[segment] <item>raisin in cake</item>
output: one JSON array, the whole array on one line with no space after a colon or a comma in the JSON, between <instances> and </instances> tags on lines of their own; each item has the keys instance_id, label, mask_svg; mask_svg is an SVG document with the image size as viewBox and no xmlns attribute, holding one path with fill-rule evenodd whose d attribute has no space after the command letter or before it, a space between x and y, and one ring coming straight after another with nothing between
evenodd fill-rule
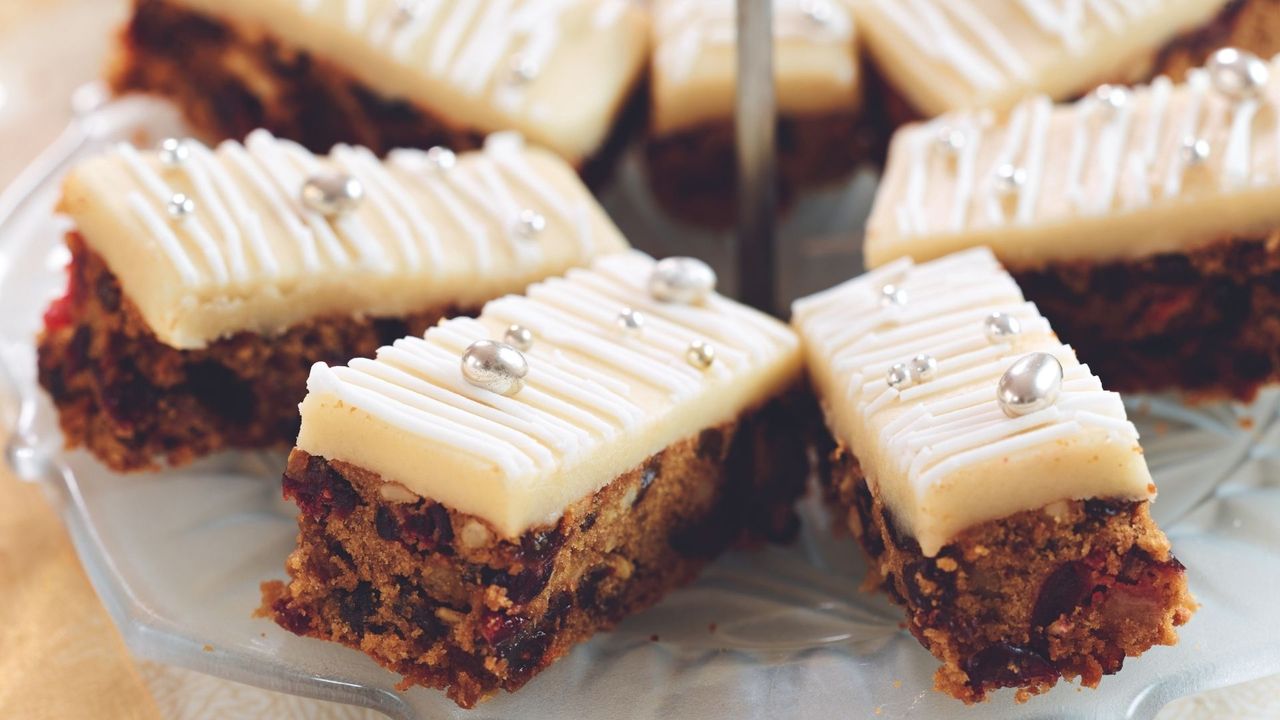
<instances>
[{"instance_id":1,"label":"raisin in cake","mask_svg":"<svg viewBox=\"0 0 1280 720\"><path fill-rule=\"evenodd\" d=\"M484 302L627 245L570 167L549 152L525 147L516 135L494 135L483 150L455 156L449 150L397 151L384 163L363 147L339 146L326 158L257 130L242 145L229 140L213 150L193 141L168 140L157 152L122 145L75 168L66 181L60 207L75 225L67 237L72 256L68 293L50 308L39 344L40 380L55 402L68 445L85 446L114 470L141 469L163 459L178 464L223 447L290 446L297 435L297 411L311 363L361 356L408 332L420 332L447 315L478 310Z\"/></svg>"},{"instance_id":2,"label":"raisin in cake","mask_svg":"<svg viewBox=\"0 0 1280 720\"><path fill-rule=\"evenodd\" d=\"M580 641L659 600L737 538L787 538L797 527L791 504L803 488L807 459L799 425L800 342L785 324L712 293L714 274L692 258L655 261L635 251L601 258L592 266L488 304L477 319L454 319L342 367L314 366L302 410L302 428L284 476L284 493L301 507L299 545L288 561L289 583L265 583L263 611L292 632L354 646L414 684L443 689L464 708L499 690L514 691Z\"/></svg>"},{"instance_id":3,"label":"raisin in cake","mask_svg":"<svg viewBox=\"0 0 1280 720\"><path fill-rule=\"evenodd\" d=\"M1113 389L1124 391L1182 388L1196 395L1252 397L1261 385L1280 378L1280 296L1274 280L1280 264L1280 75L1276 64L1227 48L1180 85L1163 78L1132 91L1108 85L1078 103L1054 107L1045 96L1019 104L1005 121L979 111L953 114L903 129L895 139L867 230L866 259L873 267L903 256L923 261L966 247L989 245L1063 336Z\"/></svg>"},{"instance_id":4,"label":"raisin in cake","mask_svg":"<svg viewBox=\"0 0 1280 720\"><path fill-rule=\"evenodd\" d=\"M1175 627L1187 621L1195 608L1181 564L1170 553L1170 543L1148 514L1155 491L1137 436L1118 395L1108 392L1053 331L987 249L980 247L920 265L902 259L795 304L793 322L804 342L812 382L830 430L832 447L824 479L828 497L870 557L874 581L908 612L908 629L943 663L935 677L937 688L967 702L980 701L996 688L1017 687L1019 699L1047 690L1063 677L1091 686L1152 645L1176 643Z\"/></svg>"},{"instance_id":5,"label":"raisin in cake","mask_svg":"<svg viewBox=\"0 0 1280 720\"><path fill-rule=\"evenodd\" d=\"M117 89L156 92L175 98L198 129L210 137L239 139L258 126L322 152L338 142L360 143L381 154L398 147L472 149L491 131L514 130L557 153L590 176L598 178L621 143L624 117L642 77L647 56L647 16L630 0L312 0L137 0L111 77Z\"/></svg>"},{"instance_id":6,"label":"raisin in cake","mask_svg":"<svg viewBox=\"0 0 1280 720\"><path fill-rule=\"evenodd\" d=\"M711 224L725 223L733 217L736 169L734 118L737 73L735 7L733 0L654 0L650 130L646 153L653 190L662 204L680 217ZM861 100L860 73L852 14L847 0L774 0L775 68L778 121L779 169L784 195L802 185L835 179L849 173L866 151L866 131L859 123Z\"/></svg>"},{"instance_id":7,"label":"raisin in cake","mask_svg":"<svg viewBox=\"0 0 1280 720\"><path fill-rule=\"evenodd\" d=\"M1164 72L1172 74L1203 63L1209 53L1231 42L1265 55L1280 51L1280 10L1272 0L1092 0L1088 2L1053 2L1038 0L869 0L860 6L863 34L878 87L885 91L883 108L895 123L955 110L981 108L1005 111L1024 97L1043 93L1059 101L1078 97L1100 83L1138 83Z\"/></svg>"}]
</instances>

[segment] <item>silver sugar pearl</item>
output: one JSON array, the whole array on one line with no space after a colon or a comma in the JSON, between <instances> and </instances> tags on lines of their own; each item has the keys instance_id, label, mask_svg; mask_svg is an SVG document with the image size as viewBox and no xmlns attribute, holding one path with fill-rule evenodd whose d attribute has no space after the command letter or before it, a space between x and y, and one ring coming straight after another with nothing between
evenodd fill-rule
<instances>
[{"instance_id":1,"label":"silver sugar pearl","mask_svg":"<svg viewBox=\"0 0 1280 720\"><path fill-rule=\"evenodd\" d=\"M1122 109L1127 103L1129 99L1129 90L1123 86L1107 84L1098 86L1093 92L1092 96L1094 100L1110 111L1114 112Z\"/></svg>"},{"instance_id":2,"label":"silver sugar pearl","mask_svg":"<svg viewBox=\"0 0 1280 720\"><path fill-rule=\"evenodd\" d=\"M690 365L702 370L710 368L714 362L716 357L716 352L714 346L702 340L696 340L691 342L686 352L686 358Z\"/></svg>"},{"instance_id":3,"label":"silver sugar pearl","mask_svg":"<svg viewBox=\"0 0 1280 720\"><path fill-rule=\"evenodd\" d=\"M1021 330L1020 322L1009 314L1001 312L995 312L984 318L983 325L984 334L989 341L993 343L1003 342L1020 334Z\"/></svg>"},{"instance_id":4,"label":"silver sugar pearl","mask_svg":"<svg viewBox=\"0 0 1280 720\"><path fill-rule=\"evenodd\" d=\"M909 369L912 380L917 383L929 381L936 377L938 369L938 362L933 356L926 354L918 354L911 361L909 365Z\"/></svg>"},{"instance_id":5,"label":"silver sugar pearl","mask_svg":"<svg viewBox=\"0 0 1280 720\"><path fill-rule=\"evenodd\" d=\"M189 146L186 141L178 138L166 138L159 144L159 158L162 164L167 167L177 167L183 165L190 157L191 152Z\"/></svg>"},{"instance_id":6,"label":"silver sugar pearl","mask_svg":"<svg viewBox=\"0 0 1280 720\"><path fill-rule=\"evenodd\" d=\"M1179 151L1182 162L1187 166L1199 166L1208 161L1211 155L1211 146L1207 140L1193 136L1188 136L1182 140Z\"/></svg>"},{"instance_id":7,"label":"silver sugar pearl","mask_svg":"<svg viewBox=\"0 0 1280 720\"><path fill-rule=\"evenodd\" d=\"M950 127L942 127L936 136L934 146L939 153L947 157L953 157L959 154L965 147L968 141L968 137L963 131Z\"/></svg>"},{"instance_id":8,"label":"silver sugar pearl","mask_svg":"<svg viewBox=\"0 0 1280 720\"><path fill-rule=\"evenodd\" d=\"M995 189L1002 195L1013 195L1020 191L1028 179L1027 170L1009 163L1005 163L997 167L994 175Z\"/></svg>"},{"instance_id":9,"label":"silver sugar pearl","mask_svg":"<svg viewBox=\"0 0 1280 720\"><path fill-rule=\"evenodd\" d=\"M522 352L527 352L532 348L534 341L534 336L531 330L519 324L512 324L504 333L503 341L507 344Z\"/></svg>"},{"instance_id":10,"label":"silver sugar pearl","mask_svg":"<svg viewBox=\"0 0 1280 720\"><path fill-rule=\"evenodd\" d=\"M527 84L535 80L540 72L540 67L536 62L522 55L517 55L512 57L509 70L509 80L512 84L521 85Z\"/></svg>"},{"instance_id":11,"label":"silver sugar pearl","mask_svg":"<svg viewBox=\"0 0 1280 720\"><path fill-rule=\"evenodd\" d=\"M1015 362L999 380L996 394L998 403L1003 412L1010 417L1019 417L1049 408L1056 402L1062 387L1064 371L1060 361L1051 354L1037 352L1026 355Z\"/></svg>"},{"instance_id":12,"label":"silver sugar pearl","mask_svg":"<svg viewBox=\"0 0 1280 720\"><path fill-rule=\"evenodd\" d=\"M631 308L624 308L618 315L616 321L619 327L624 330L630 332L636 332L642 330L645 323L645 316L640 312Z\"/></svg>"},{"instance_id":13,"label":"silver sugar pearl","mask_svg":"<svg viewBox=\"0 0 1280 720\"><path fill-rule=\"evenodd\" d=\"M1240 101L1258 96L1268 84L1270 71L1268 64L1252 53L1229 47L1220 49L1211 55L1206 65L1212 85L1216 91L1234 101Z\"/></svg>"},{"instance_id":14,"label":"silver sugar pearl","mask_svg":"<svg viewBox=\"0 0 1280 720\"><path fill-rule=\"evenodd\" d=\"M906 290L893 284L886 284L880 288L880 294L879 303L882 307L895 306L902 306L908 304L909 296Z\"/></svg>"},{"instance_id":15,"label":"silver sugar pearl","mask_svg":"<svg viewBox=\"0 0 1280 720\"><path fill-rule=\"evenodd\" d=\"M196 212L196 205L195 201L184 193L174 193L167 203L166 208L168 214L171 220L176 221L181 221L186 219Z\"/></svg>"},{"instance_id":16,"label":"silver sugar pearl","mask_svg":"<svg viewBox=\"0 0 1280 720\"><path fill-rule=\"evenodd\" d=\"M517 349L508 344L485 340L480 340L470 345L462 357L461 370L463 376L471 385L505 396L516 395L524 386L524 381L529 369L524 355Z\"/></svg>"},{"instance_id":17,"label":"silver sugar pearl","mask_svg":"<svg viewBox=\"0 0 1280 720\"><path fill-rule=\"evenodd\" d=\"M896 363L888 370L886 379L890 388L897 389L903 389L910 386L913 382L911 372L907 365L903 363Z\"/></svg>"},{"instance_id":18,"label":"silver sugar pearl","mask_svg":"<svg viewBox=\"0 0 1280 720\"><path fill-rule=\"evenodd\" d=\"M412 21L421 12L422 6L421 0L397 0L396 5L395 13L393 17L393 24L397 26L402 26Z\"/></svg>"},{"instance_id":19,"label":"silver sugar pearl","mask_svg":"<svg viewBox=\"0 0 1280 720\"><path fill-rule=\"evenodd\" d=\"M425 156L428 163L437 170L448 170L454 167L457 161L457 156L451 149L441 146L433 146L427 150Z\"/></svg>"},{"instance_id":20,"label":"silver sugar pearl","mask_svg":"<svg viewBox=\"0 0 1280 720\"><path fill-rule=\"evenodd\" d=\"M304 206L327 217L337 217L352 211L358 207L364 196L364 189L361 183L351 175L340 173L326 173L308 177L301 190L301 199Z\"/></svg>"},{"instance_id":21,"label":"silver sugar pearl","mask_svg":"<svg viewBox=\"0 0 1280 720\"><path fill-rule=\"evenodd\" d=\"M649 282L649 289L651 296L662 302L681 304L697 304L703 302L715 289L717 282L716 274L709 265L699 259L688 257L669 257L655 263Z\"/></svg>"},{"instance_id":22,"label":"silver sugar pearl","mask_svg":"<svg viewBox=\"0 0 1280 720\"><path fill-rule=\"evenodd\" d=\"M524 209L517 216L514 227L514 232L517 237L527 240L533 240L546 229L547 221L543 215L531 209Z\"/></svg>"}]
</instances>

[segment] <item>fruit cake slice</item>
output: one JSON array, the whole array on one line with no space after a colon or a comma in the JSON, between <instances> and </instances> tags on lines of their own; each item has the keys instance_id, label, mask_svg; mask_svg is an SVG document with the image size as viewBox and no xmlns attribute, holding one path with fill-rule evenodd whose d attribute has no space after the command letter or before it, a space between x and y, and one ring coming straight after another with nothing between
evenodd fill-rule
<instances>
[{"instance_id":1,"label":"fruit cake slice","mask_svg":"<svg viewBox=\"0 0 1280 720\"><path fill-rule=\"evenodd\" d=\"M1119 396L1106 390L1051 329L988 250L980 247L919 265L903 259L795 304L793 322L804 343L811 379L830 430L832 452L823 478L829 501L861 543L872 564L871 579L907 610L909 629L943 664L935 676L937 688L967 702L981 701L996 688L1017 688L1019 700L1051 688L1061 676L1091 686L1155 644L1171 645L1196 606L1188 591L1184 570L1148 511L1156 490Z\"/></svg>"},{"instance_id":2,"label":"fruit cake slice","mask_svg":"<svg viewBox=\"0 0 1280 720\"><path fill-rule=\"evenodd\" d=\"M398 151L382 163L366 149L340 145L327 157L314 156L300 146L258 130L243 145L229 141L212 150L193 141L167 140L157 152L122 145L71 170L59 208L75 225L67 237L72 256L68 294L50 307L39 343L40 382L54 400L68 445L86 447L114 470L142 469L164 460L177 464L226 447L291 446L298 430L297 402L305 395L308 370L315 361L339 362L366 353L408 332L420 332L447 315L478 310L483 303L627 245L570 167L549 152L526 148L516 135L494 135L483 150L456 156L448 150Z\"/></svg>"},{"instance_id":3,"label":"fruit cake slice","mask_svg":"<svg viewBox=\"0 0 1280 720\"><path fill-rule=\"evenodd\" d=\"M1112 388L1122 391L1182 389L1196 396L1252 397L1262 385L1280 379L1280 289L1275 280L1280 268L1280 92L1280 66L1234 49L1223 49L1179 85L1164 78L1132 90L1109 86L1079 102L1054 107L1045 96L1019 104L1007 118L999 121L982 112L957 113L903 129L895 138L866 234L866 261L874 267L905 256L924 261L967 247L990 246L1062 335Z\"/></svg>"},{"instance_id":4,"label":"fruit cake slice","mask_svg":"<svg viewBox=\"0 0 1280 720\"><path fill-rule=\"evenodd\" d=\"M174 98L200 132L217 139L238 139L259 126L322 153L337 142L359 143L380 154L399 147L477 148L488 133L511 129L552 150L589 175L599 177L622 145L626 120L642 114L628 109L641 83L647 57L647 14L631 0L136 0L111 77L117 89L160 93Z\"/></svg>"},{"instance_id":5,"label":"fruit cake slice","mask_svg":"<svg viewBox=\"0 0 1280 720\"><path fill-rule=\"evenodd\" d=\"M464 708L499 690L515 691L577 643L659 600L737 538L787 538L797 529L792 503L802 490L808 464L796 404L801 370L799 340L785 324L712 293L714 276L704 264L685 257L656 262L634 251L602 258L592 266L488 304L477 319L454 319L342 367L314 366L302 408L302 430L284 476L284 493L300 507L298 547L288 560L289 583L265 583L263 612L297 634L335 641L359 649L414 684L445 689Z\"/></svg>"},{"instance_id":6,"label":"fruit cake slice","mask_svg":"<svg viewBox=\"0 0 1280 720\"><path fill-rule=\"evenodd\" d=\"M871 61L868 73L885 96L882 107L896 124L960 109L992 109L1002 113L1025 97L1043 93L1059 101L1081 96L1100 83L1140 83L1163 72L1179 74L1203 63L1211 52L1231 43L1267 56L1280 51L1280 7L1272 0L1102 0L1055 2L1044 0L870 0L862 5L861 27Z\"/></svg>"},{"instance_id":7,"label":"fruit cake slice","mask_svg":"<svg viewBox=\"0 0 1280 720\"><path fill-rule=\"evenodd\" d=\"M734 111L737 77L735 0L654 0L650 127L646 153L654 192L662 203L680 217L711 224L725 223L733 218L736 177ZM852 11L848 0L774 0L775 72L777 84L779 169L784 197L797 188L846 176L871 150L870 132L859 123L861 104L861 76Z\"/></svg>"}]
</instances>

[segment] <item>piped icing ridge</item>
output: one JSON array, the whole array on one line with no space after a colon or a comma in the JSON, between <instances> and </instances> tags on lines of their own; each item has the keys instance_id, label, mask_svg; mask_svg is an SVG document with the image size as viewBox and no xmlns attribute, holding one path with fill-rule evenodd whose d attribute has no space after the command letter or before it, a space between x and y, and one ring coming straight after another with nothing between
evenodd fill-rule
<instances>
[{"instance_id":1,"label":"piped icing ridge","mask_svg":"<svg viewBox=\"0 0 1280 720\"><path fill-rule=\"evenodd\" d=\"M66 181L60 209L71 217L87 244L103 258L160 341L180 349L196 348L238 331L279 332L300 321L329 314L395 316L437 308L473 306L604 254L626 248L626 243L569 166L546 151L526 147L517 134L491 135L483 150L455 156L444 149L396 151L384 162L364 148L339 145L327 156L316 156L297 144L255 130L243 144L227 141L213 150L189 139L161 151L143 151L125 143L74 168ZM327 176L355 180L362 195L348 211L330 215L306 202L304 187Z\"/></svg>"},{"instance_id":2,"label":"piped icing ridge","mask_svg":"<svg viewBox=\"0 0 1280 720\"><path fill-rule=\"evenodd\" d=\"M710 121L731 121L736 87L736 12L734 0L655 0L653 4L653 58L652 62L653 128L663 134ZM860 79L853 14L848 0L773 0L775 48L774 60L778 106L783 113L806 114L855 110L860 98Z\"/></svg>"},{"instance_id":3,"label":"piped icing ridge","mask_svg":"<svg viewBox=\"0 0 1280 720\"><path fill-rule=\"evenodd\" d=\"M1105 498L1147 499L1155 493L1134 429L1117 394L1103 390L1099 381L1053 333L1049 325L986 248L977 248L919 265L904 258L794 304L792 322L804 343L811 379L835 440L855 455L876 492L904 532L917 538L925 555L931 556L966 529L983 522L1068 499ZM1034 353L1051 354L1063 367L1060 393L1048 408L1014 417L996 400L1000 380L1016 361ZM921 354L936 362L929 377L890 386L895 365L909 366ZM987 332L987 319L1000 312L1020 331L1002 336Z\"/></svg>"},{"instance_id":4,"label":"piped icing ridge","mask_svg":"<svg viewBox=\"0 0 1280 720\"><path fill-rule=\"evenodd\" d=\"M647 49L647 19L642 9L629 0L187 0L167 0L255 32L265 31L288 44L341 66L365 84L388 97L418 103L454 125L483 132L515 130L579 165L602 146L612 123L643 70Z\"/></svg>"},{"instance_id":5,"label":"piped icing ridge","mask_svg":"<svg viewBox=\"0 0 1280 720\"><path fill-rule=\"evenodd\" d=\"M1227 5L1228 0L863 0L858 7L865 40L880 72L925 116L966 108L1005 109L1027 94L1044 93L1061 100L1080 93L1101 80L1124 81L1142 79L1123 74L1150 65L1143 60L1180 34L1209 21Z\"/></svg>"},{"instance_id":6,"label":"piped icing ridge","mask_svg":"<svg viewBox=\"0 0 1280 720\"><path fill-rule=\"evenodd\" d=\"M984 111L956 113L904 128L895 137L867 230L866 257L873 267L904 255L926 260L975 245L988 245L1010 267L1036 266L1055 261L1121 259L1184 250L1226 237L1265 231L1280 223L1280 58L1267 64L1252 57L1255 67L1270 68L1270 80L1253 95L1241 96L1224 91L1209 68L1195 69L1178 85L1163 77L1136 89L1107 86L1072 104L1054 106L1044 95L1022 102L1003 121Z\"/></svg>"},{"instance_id":7,"label":"piped icing ridge","mask_svg":"<svg viewBox=\"0 0 1280 720\"><path fill-rule=\"evenodd\" d=\"M657 300L648 286L656 264L648 256L634 251L600 258L591 268L533 285L524 296L509 296L489 303L477 319L448 319L419 338L406 338L379 350L376 359L357 359L345 367L314 366L304 402L298 447L311 454L352 463L455 509L484 519L511 538L534 526L555 521L568 505L588 495L674 442L735 419L793 385L800 373L799 342L789 328L768 316L717 295L689 304ZM532 343L523 353L528 368L523 389L509 397L470 383L461 371L460 360L477 340L501 341L513 324L531 331ZM689 353L698 341L714 348L713 361L703 367ZM643 317L638 329L619 322L625 310Z\"/></svg>"}]
</instances>

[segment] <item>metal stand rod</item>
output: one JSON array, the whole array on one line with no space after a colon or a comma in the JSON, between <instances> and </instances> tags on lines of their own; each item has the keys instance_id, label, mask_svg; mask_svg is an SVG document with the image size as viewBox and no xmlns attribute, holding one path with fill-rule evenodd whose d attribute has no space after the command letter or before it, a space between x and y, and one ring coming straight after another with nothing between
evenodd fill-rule
<instances>
[{"instance_id":1,"label":"metal stand rod","mask_svg":"<svg viewBox=\"0 0 1280 720\"><path fill-rule=\"evenodd\" d=\"M737 238L738 288L742 301L767 312L777 315L778 289L775 225L776 219L776 121L773 61L773 0L737 0L737 84L735 117L737 162Z\"/></svg>"}]
</instances>

